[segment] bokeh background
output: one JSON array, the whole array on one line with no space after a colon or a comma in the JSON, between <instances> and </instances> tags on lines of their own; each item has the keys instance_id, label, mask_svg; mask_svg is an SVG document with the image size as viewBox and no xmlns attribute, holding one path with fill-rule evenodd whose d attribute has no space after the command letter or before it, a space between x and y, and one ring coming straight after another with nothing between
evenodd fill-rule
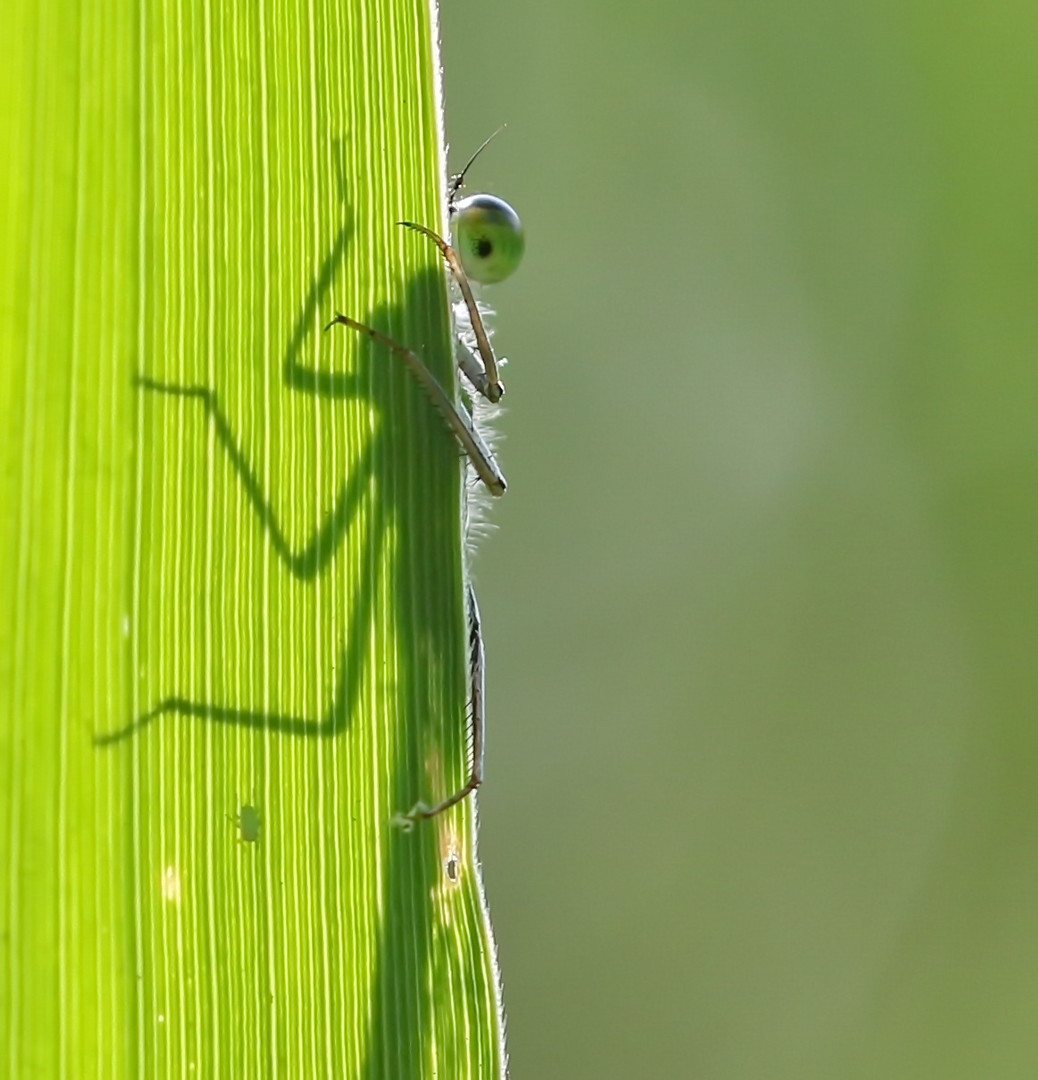
<instances>
[{"instance_id":1,"label":"bokeh background","mask_svg":"<svg viewBox=\"0 0 1038 1080\"><path fill-rule=\"evenodd\" d=\"M793 2L532 0L510 5L444 0L441 11L448 126L455 168L502 121L510 125L470 174L472 187L502 193L524 214L529 252L518 276L490 291L500 350L511 357L503 459L511 486L476 566L490 659L489 777L481 798L481 850L503 966L513 1077L1009 1078L1038 1076L1038 467L1038 108L1038 8L1012 0Z\"/></svg>"}]
</instances>

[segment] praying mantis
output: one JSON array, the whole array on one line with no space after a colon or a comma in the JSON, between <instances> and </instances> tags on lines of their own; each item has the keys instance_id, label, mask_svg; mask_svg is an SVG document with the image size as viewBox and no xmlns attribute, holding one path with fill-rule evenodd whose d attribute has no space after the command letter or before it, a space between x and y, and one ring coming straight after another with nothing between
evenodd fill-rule
<instances>
[{"instance_id":1,"label":"praying mantis","mask_svg":"<svg viewBox=\"0 0 1038 1080\"><path fill-rule=\"evenodd\" d=\"M494 133L479 147L449 186L449 205L456 247L427 226L405 220L397 223L426 237L437 246L460 292L475 343L475 351L459 340L458 365L471 388L491 403L498 403L505 392L495 355L469 280L495 284L512 274L521 260L525 244L521 221L512 207L499 197L483 193L457 198L469 168L498 132ZM365 335L399 357L422 386L461 447L480 481L495 498L504 494L507 484L502 471L466 408L456 402L413 350L371 327L338 312L324 330L339 324ZM405 814L396 814L394 822L408 829L418 822L435 817L462 801L482 784L484 771L485 697L485 653L479 611L471 581L466 586L469 629L469 671L472 713L472 758L467 782L454 793L432 806L419 801Z\"/></svg>"}]
</instances>

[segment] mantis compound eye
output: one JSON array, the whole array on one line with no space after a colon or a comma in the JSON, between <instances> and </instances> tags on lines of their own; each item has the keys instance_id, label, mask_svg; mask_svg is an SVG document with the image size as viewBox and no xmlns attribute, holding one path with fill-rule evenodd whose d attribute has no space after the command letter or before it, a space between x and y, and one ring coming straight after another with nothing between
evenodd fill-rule
<instances>
[{"instance_id":1,"label":"mantis compound eye","mask_svg":"<svg viewBox=\"0 0 1038 1080\"><path fill-rule=\"evenodd\" d=\"M522 225L518 215L510 205L498 197L487 194L475 194L459 200L454 204L454 228L457 252L466 273L471 279L486 284L496 283L510 276L517 268L523 256L525 243Z\"/></svg>"}]
</instances>

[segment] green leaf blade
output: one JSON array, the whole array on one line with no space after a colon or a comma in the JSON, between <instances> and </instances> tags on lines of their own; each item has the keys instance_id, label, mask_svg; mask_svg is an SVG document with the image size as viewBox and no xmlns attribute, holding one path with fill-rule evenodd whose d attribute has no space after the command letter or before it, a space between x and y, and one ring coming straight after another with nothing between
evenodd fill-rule
<instances>
[{"instance_id":1,"label":"green leaf blade","mask_svg":"<svg viewBox=\"0 0 1038 1080\"><path fill-rule=\"evenodd\" d=\"M340 308L410 345L448 385L453 366L443 270L433 248L393 224L403 216L442 226L443 179L434 24L426 5L314 3L297 8L222 9L194 2L110 11L16 4L11 19L35 45L0 80L10 150L0 193L10 223L2 265L10 317L1 329L6 417L2 551L11 569L5 596L8 711L0 729L0 841L11 876L1 898L0 1032L11 1074L487 1076L503 1070L496 969L474 856L471 806L405 835L389 825L392 814L448 792L464 777L466 666L457 449L399 361L340 328L320 330ZM259 834L247 842L233 817L255 807Z\"/></svg>"}]
</instances>

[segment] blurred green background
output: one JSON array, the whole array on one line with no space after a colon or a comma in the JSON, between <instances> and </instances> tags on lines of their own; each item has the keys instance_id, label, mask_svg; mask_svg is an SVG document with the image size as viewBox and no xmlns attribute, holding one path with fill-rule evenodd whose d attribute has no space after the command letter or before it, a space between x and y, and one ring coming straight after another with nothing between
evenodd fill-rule
<instances>
[{"instance_id":1,"label":"blurred green background","mask_svg":"<svg viewBox=\"0 0 1038 1080\"><path fill-rule=\"evenodd\" d=\"M481 850L503 968L513 1077L1032 1078L1038 1074L1038 729L1035 724L1038 331L1038 8L1018 2L603 3L598 0L531 0L509 6L445 0L441 10L448 125L455 168L502 121L510 125L472 171L470 190L492 189L515 203L527 225L527 259L516 279L490 290L500 351L512 357L502 459L511 485L476 565L490 660L488 782L481 797Z\"/></svg>"}]
</instances>

